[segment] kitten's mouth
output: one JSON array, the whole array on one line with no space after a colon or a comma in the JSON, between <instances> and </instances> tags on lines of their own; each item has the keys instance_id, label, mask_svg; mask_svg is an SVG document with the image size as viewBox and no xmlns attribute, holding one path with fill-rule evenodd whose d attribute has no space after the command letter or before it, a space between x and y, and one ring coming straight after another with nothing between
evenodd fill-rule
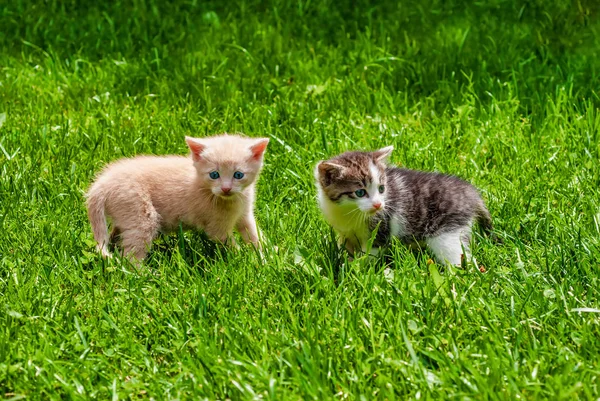
<instances>
[{"instance_id":1,"label":"kitten's mouth","mask_svg":"<svg viewBox=\"0 0 600 401\"><path fill-rule=\"evenodd\" d=\"M230 193L219 193L221 194L217 195L223 199L232 199L234 198L236 194L234 193L228 192Z\"/></svg>"}]
</instances>

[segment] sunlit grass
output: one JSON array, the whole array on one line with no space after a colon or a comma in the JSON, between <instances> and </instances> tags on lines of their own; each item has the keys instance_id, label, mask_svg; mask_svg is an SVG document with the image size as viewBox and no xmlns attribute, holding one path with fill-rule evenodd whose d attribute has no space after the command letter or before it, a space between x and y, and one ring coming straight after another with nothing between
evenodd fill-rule
<instances>
[{"instance_id":1,"label":"sunlit grass","mask_svg":"<svg viewBox=\"0 0 600 401\"><path fill-rule=\"evenodd\" d=\"M36 398L273 399L597 399L600 395L599 239L600 235L598 74L598 7L592 2L497 2L466 4L457 1L351 2L168 2L125 0L85 6L67 2L14 0L0 10L0 396ZM263 261L251 249L224 252L198 233L177 233L159 238L146 264L154 274L140 273L117 260L104 261L96 255L82 195L98 170L108 161L136 154L186 154L184 135L203 136L226 131L271 138L259 187L256 216L269 244ZM474 254L486 270L447 271L428 264L429 255L393 245L388 262L357 259L349 263L317 209L312 173L316 161L348 149L370 149L394 144L393 162L407 167L453 173L479 186L505 245L478 236Z\"/></svg>"}]
</instances>

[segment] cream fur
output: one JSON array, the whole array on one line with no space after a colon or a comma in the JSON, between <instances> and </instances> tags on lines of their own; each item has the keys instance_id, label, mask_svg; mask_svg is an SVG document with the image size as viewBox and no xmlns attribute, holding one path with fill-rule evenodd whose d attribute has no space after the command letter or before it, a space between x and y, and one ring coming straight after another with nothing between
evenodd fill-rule
<instances>
[{"instance_id":1,"label":"cream fur","mask_svg":"<svg viewBox=\"0 0 600 401\"><path fill-rule=\"evenodd\" d=\"M240 233L245 242L260 246L254 215L255 185L262 166L263 154L269 139L255 139L232 135L222 135L209 138L185 138L192 152L192 158L181 156L143 156L119 160L106 166L87 192L88 214L99 251L105 256L110 256L108 248L111 239L108 235L106 217L112 218L113 234L119 235L124 254L136 260L143 259L159 231L168 232L177 228L180 222L187 228L203 229L212 239L222 242L231 241L234 228ZM209 177L211 171L218 171L221 176L216 180ZM234 171L241 171L245 176L241 179L233 178ZM223 188L228 189L228 193L223 192Z\"/></svg>"}]
</instances>

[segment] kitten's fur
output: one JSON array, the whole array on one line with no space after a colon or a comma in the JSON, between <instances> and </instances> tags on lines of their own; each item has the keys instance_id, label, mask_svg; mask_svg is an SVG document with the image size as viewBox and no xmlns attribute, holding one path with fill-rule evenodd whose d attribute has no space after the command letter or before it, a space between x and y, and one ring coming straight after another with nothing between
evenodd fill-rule
<instances>
[{"instance_id":1,"label":"kitten's fur","mask_svg":"<svg viewBox=\"0 0 600 401\"><path fill-rule=\"evenodd\" d=\"M492 227L490 215L476 188L457 177L442 174L410 170L386 165L386 159L393 150L391 146L372 152L347 152L318 164L315 172L319 203L326 219L340 235L340 241L344 243L350 253L367 250L367 243L376 228L375 246L383 246L394 236L409 244L416 242L426 244L439 262L460 265L463 257L476 263L471 256L469 248L473 222L477 221L489 233ZM358 197L355 191L362 189L366 191L365 197ZM383 193L378 192L380 185L384 186Z\"/></svg>"},{"instance_id":2,"label":"kitten's fur","mask_svg":"<svg viewBox=\"0 0 600 401\"><path fill-rule=\"evenodd\" d=\"M160 231L173 231L181 223L187 228L203 229L211 238L221 242L230 241L235 226L245 241L259 246L259 236L254 216L255 185L261 169L264 155L269 139L263 138L251 138L225 134L207 138L185 138L193 157L177 156L142 156L119 160L106 166L89 189L87 196L88 215L99 251L105 256L110 256L109 246L116 238L120 239L124 254L138 261L144 259L153 240ZM112 235L108 235L106 216L112 219ZM241 172L245 175L240 179L234 178L234 172ZM219 172L219 178L213 179L208 174Z\"/></svg>"}]
</instances>

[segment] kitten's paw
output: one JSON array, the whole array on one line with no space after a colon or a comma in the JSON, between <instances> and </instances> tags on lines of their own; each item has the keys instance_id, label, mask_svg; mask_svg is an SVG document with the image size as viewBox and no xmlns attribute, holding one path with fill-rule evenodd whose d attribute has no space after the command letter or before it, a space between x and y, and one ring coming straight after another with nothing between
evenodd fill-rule
<instances>
[{"instance_id":1,"label":"kitten's paw","mask_svg":"<svg viewBox=\"0 0 600 401\"><path fill-rule=\"evenodd\" d=\"M112 255L108 248L109 247L97 245L96 248L97 250L103 258L110 259L112 258Z\"/></svg>"},{"instance_id":2,"label":"kitten's paw","mask_svg":"<svg viewBox=\"0 0 600 401\"><path fill-rule=\"evenodd\" d=\"M216 243L221 246L228 247L234 249L239 249L239 245L238 245L236 240L235 239L232 235L222 235L220 236L212 236L211 239Z\"/></svg>"},{"instance_id":3,"label":"kitten's paw","mask_svg":"<svg viewBox=\"0 0 600 401\"><path fill-rule=\"evenodd\" d=\"M236 250L239 250L240 248L239 244L237 242L233 236L232 236L225 238L224 244Z\"/></svg>"},{"instance_id":4,"label":"kitten's paw","mask_svg":"<svg viewBox=\"0 0 600 401\"><path fill-rule=\"evenodd\" d=\"M393 270L388 267L386 267L383 272L385 279L389 282L393 282L394 280L395 274Z\"/></svg>"}]
</instances>

